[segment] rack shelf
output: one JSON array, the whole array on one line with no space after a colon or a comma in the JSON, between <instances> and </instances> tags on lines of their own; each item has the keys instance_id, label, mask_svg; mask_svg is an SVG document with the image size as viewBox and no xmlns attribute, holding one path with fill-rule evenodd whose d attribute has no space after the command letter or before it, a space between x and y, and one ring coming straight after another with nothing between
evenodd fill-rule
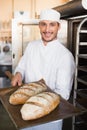
<instances>
[{"instance_id":1,"label":"rack shelf","mask_svg":"<svg viewBox=\"0 0 87 130\"><path fill-rule=\"evenodd\" d=\"M80 70L86 72L87 72L87 66L78 66L78 68L77 66L78 70Z\"/></svg>"},{"instance_id":2,"label":"rack shelf","mask_svg":"<svg viewBox=\"0 0 87 130\"><path fill-rule=\"evenodd\" d=\"M86 46L87 44L87 42L80 42L79 44L82 46Z\"/></svg>"},{"instance_id":3,"label":"rack shelf","mask_svg":"<svg viewBox=\"0 0 87 130\"><path fill-rule=\"evenodd\" d=\"M81 54L77 55L78 57L79 58L87 59L87 54Z\"/></svg>"},{"instance_id":4,"label":"rack shelf","mask_svg":"<svg viewBox=\"0 0 87 130\"><path fill-rule=\"evenodd\" d=\"M80 30L80 33L87 33L87 30Z\"/></svg>"},{"instance_id":5,"label":"rack shelf","mask_svg":"<svg viewBox=\"0 0 87 130\"><path fill-rule=\"evenodd\" d=\"M77 77L77 81L82 83L86 85L87 85L87 76L83 76L78 78Z\"/></svg>"},{"instance_id":6,"label":"rack shelf","mask_svg":"<svg viewBox=\"0 0 87 130\"><path fill-rule=\"evenodd\" d=\"M76 106L77 106L84 111L83 112L83 113L86 112L87 112L86 108L87 106L87 99L83 98L78 98L75 100Z\"/></svg>"},{"instance_id":7,"label":"rack shelf","mask_svg":"<svg viewBox=\"0 0 87 130\"><path fill-rule=\"evenodd\" d=\"M87 98L87 89L78 89L80 90L76 90L77 94L84 98Z\"/></svg>"}]
</instances>

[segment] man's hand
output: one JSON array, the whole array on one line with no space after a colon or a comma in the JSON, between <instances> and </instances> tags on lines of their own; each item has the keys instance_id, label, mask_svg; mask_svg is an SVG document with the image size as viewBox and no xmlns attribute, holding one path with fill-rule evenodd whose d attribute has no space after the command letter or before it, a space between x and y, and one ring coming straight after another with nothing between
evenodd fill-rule
<instances>
[{"instance_id":1,"label":"man's hand","mask_svg":"<svg viewBox=\"0 0 87 130\"><path fill-rule=\"evenodd\" d=\"M12 86L21 86L22 84L22 76L20 72L18 72L14 75L16 76L13 76L11 83Z\"/></svg>"}]
</instances>

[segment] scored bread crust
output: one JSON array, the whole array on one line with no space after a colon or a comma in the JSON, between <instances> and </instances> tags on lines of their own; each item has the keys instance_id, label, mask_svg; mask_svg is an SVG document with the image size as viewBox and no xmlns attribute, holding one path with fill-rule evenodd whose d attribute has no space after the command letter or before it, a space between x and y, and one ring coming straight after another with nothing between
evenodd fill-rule
<instances>
[{"instance_id":1,"label":"scored bread crust","mask_svg":"<svg viewBox=\"0 0 87 130\"><path fill-rule=\"evenodd\" d=\"M24 104L28 98L29 99L32 95L33 96L39 93L47 90L47 87L44 80L38 80L40 81L29 83L30 84L25 84L17 89L17 90L10 95L9 99L9 103L13 105Z\"/></svg>"},{"instance_id":2,"label":"scored bread crust","mask_svg":"<svg viewBox=\"0 0 87 130\"><path fill-rule=\"evenodd\" d=\"M60 101L60 97L59 95L52 92L43 92L41 93L36 95L31 97L31 98L28 99L22 107L20 111L21 113L22 119L25 120L32 120L37 119L46 115L47 115L52 111L59 105Z\"/></svg>"}]
</instances>

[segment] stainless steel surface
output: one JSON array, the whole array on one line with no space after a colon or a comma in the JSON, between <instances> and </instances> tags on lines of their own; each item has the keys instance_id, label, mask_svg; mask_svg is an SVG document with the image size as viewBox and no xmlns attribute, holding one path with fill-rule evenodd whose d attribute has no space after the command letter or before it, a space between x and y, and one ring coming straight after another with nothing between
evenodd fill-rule
<instances>
[{"instance_id":1,"label":"stainless steel surface","mask_svg":"<svg viewBox=\"0 0 87 130\"><path fill-rule=\"evenodd\" d=\"M21 105L14 106L14 105L9 104L9 100L8 102L10 94L11 94L18 88L14 87L9 87L11 88L5 88L0 90L0 98L3 105L11 118L16 127L19 129L30 127L39 125L50 122L56 121L61 119L65 119L74 116L72 115L77 115L82 113L82 111L76 108L71 104L65 100L61 98L61 101L59 106L52 112L48 115L43 117L42 118L31 121L26 121L22 120L20 112L21 106Z\"/></svg>"},{"instance_id":2,"label":"stainless steel surface","mask_svg":"<svg viewBox=\"0 0 87 130\"><path fill-rule=\"evenodd\" d=\"M10 80L6 77L0 77L0 89L3 88L5 88L10 87L11 83Z\"/></svg>"},{"instance_id":3,"label":"stainless steel surface","mask_svg":"<svg viewBox=\"0 0 87 130\"><path fill-rule=\"evenodd\" d=\"M12 72L12 54L11 43L6 43L0 42L1 51L0 54L0 77L6 77L5 72L7 70L11 72Z\"/></svg>"},{"instance_id":4,"label":"stainless steel surface","mask_svg":"<svg viewBox=\"0 0 87 130\"><path fill-rule=\"evenodd\" d=\"M54 7L56 8L53 8L61 13L61 18L65 19L66 18L75 17L76 16L87 15L87 11L82 5L82 0L74 0L72 1L66 3L66 4L60 6Z\"/></svg>"},{"instance_id":5,"label":"stainless steel surface","mask_svg":"<svg viewBox=\"0 0 87 130\"><path fill-rule=\"evenodd\" d=\"M12 65L6 65L2 64L4 65L0 65L0 77L2 78L3 77L7 77L5 73L5 71L13 72L12 71Z\"/></svg>"}]
</instances>

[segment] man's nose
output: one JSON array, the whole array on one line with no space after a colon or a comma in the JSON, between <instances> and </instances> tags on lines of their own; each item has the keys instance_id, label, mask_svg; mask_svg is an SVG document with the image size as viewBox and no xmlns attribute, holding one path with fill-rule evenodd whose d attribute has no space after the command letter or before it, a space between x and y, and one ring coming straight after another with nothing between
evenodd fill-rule
<instances>
[{"instance_id":1,"label":"man's nose","mask_svg":"<svg viewBox=\"0 0 87 130\"><path fill-rule=\"evenodd\" d=\"M50 26L48 24L46 27L46 31L49 31L50 30Z\"/></svg>"}]
</instances>

